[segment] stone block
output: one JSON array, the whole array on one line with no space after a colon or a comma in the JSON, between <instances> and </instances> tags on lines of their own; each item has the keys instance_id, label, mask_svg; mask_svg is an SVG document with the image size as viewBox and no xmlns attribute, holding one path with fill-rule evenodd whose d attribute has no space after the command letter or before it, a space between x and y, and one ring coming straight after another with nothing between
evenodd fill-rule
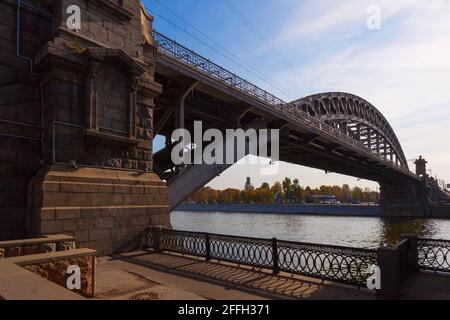
<instances>
[{"instance_id":1,"label":"stone block","mask_svg":"<svg viewBox=\"0 0 450 320\"><path fill-rule=\"evenodd\" d=\"M78 247L82 248L95 249L95 242L93 241L81 241L77 243L78 245Z\"/></svg>"},{"instance_id":2,"label":"stone block","mask_svg":"<svg viewBox=\"0 0 450 320\"><path fill-rule=\"evenodd\" d=\"M15 257L17 257L21 255L21 250L23 249L19 246L15 247L10 247L6 248L5 253L6 251L5 256L6 258Z\"/></svg>"},{"instance_id":3,"label":"stone block","mask_svg":"<svg viewBox=\"0 0 450 320\"><path fill-rule=\"evenodd\" d=\"M88 230L94 229L95 225L95 219L93 218L88 218L84 219L80 219L78 222L78 229L79 231Z\"/></svg>"},{"instance_id":4,"label":"stone block","mask_svg":"<svg viewBox=\"0 0 450 320\"><path fill-rule=\"evenodd\" d=\"M63 208L65 209L56 209L56 219L59 220L63 220L80 219L81 217L81 208L77 208L71 209Z\"/></svg>"},{"instance_id":5,"label":"stone block","mask_svg":"<svg viewBox=\"0 0 450 320\"><path fill-rule=\"evenodd\" d=\"M79 230L78 221L79 220L62 220L62 232L72 232L78 230Z\"/></svg>"},{"instance_id":6,"label":"stone block","mask_svg":"<svg viewBox=\"0 0 450 320\"><path fill-rule=\"evenodd\" d=\"M55 209L49 209L45 208L47 209L42 209L39 214L40 215L40 219L44 221L53 220L57 219L56 218L56 216Z\"/></svg>"},{"instance_id":7,"label":"stone block","mask_svg":"<svg viewBox=\"0 0 450 320\"><path fill-rule=\"evenodd\" d=\"M120 214L120 209L115 207L104 207L97 209L98 213L98 217L103 218L107 218L114 217L118 214Z\"/></svg>"},{"instance_id":8,"label":"stone block","mask_svg":"<svg viewBox=\"0 0 450 320\"><path fill-rule=\"evenodd\" d=\"M142 205L143 203L143 196L139 194L125 194L124 197L124 205L128 206L131 205Z\"/></svg>"},{"instance_id":9,"label":"stone block","mask_svg":"<svg viewBox=\"0 0 450 320\"><path fill-rule=\"evenodd\" d=\"M118 206L123 205L123 194L98 193L94 194L86 194L86 205L89 206Z\"/></svg>"},{"instance_id":10,"label":"stone block","mask_svg":"<svg viewBox=\"0 0 450 320\"><path fill-rule=\"evenodd\" d=\"M62 231L62 221L53 220L51 221L42 221L41 223L40 230L41 234L52 234L61 233Z\"/></svg>"},{"instance_id":11,"label":"stone block","mask_svg":"<svg viewBox=\"0 0 450 320\"><path fill-rule=\"evenodd\" d=\"M112 239L116 241L124 241L124 239L131 239L134 235L135 237L135 230L134 226L129 227L123 226L121 227L116 227L113 229L111 229L111 239Z\"/></svg>"},{"instance_id":12,"label":"stone block","mask_svg":"<svg viewBox=\"0 0 450 320\"><path fill-rule=\"evenodd\" d=\"M100 193L113 193L114 191L114 185L110 184L98 184L97 186L99 194Z\"/></svg>"},{"instance_id":13,"label":"stone block","mask_svg":"<svg viewBox=\"0 0 450 320\"><path fill-rule=\"evenodd\" d=\"M81 208L81 216L83 219L88 218L97 218L99 215L100 208L90 207L86 208L85 206L85 208Z\"/></svg>"},{"instance_id":14,"label":"stone block","mask_svg":"<svg viewBox=\"0 0 450 320\"><path fill-rule=\"evenodd\" d=\"M151 222L152 226L160 226L167 227L169 228L171 224L170 219L170 215L155 215L151 217Z\"/></svg>"},{"instance_id":15,"label":"stone block","mask_svg":"<svg viewBox=\"0 0 450 320\"><path fill-rule=\"evenodd\" d=\"M108 38L108 41L117 46L120 48L124 48L125 46L125 39L117 33L113 31L109 30L108 30L107 34Z\"/></svg>"},{"instance_id":16,"label":"stone block","mask_svg":"<svg viewBox=\"0 0 450 320\"><path fill-rule=\"evenodd\" d=\"M40 245L40 251L41 253L45 253L56 252L56 243L45 243Z\"/></svg>"},{"instance_id":17,"label":"stone block","mask_svg":"<svg viewBox=\"0 0 450 320\"><path fill-rule=\"evenodd\" d=\"M13 150L4 149L0 154L0 163L13 163L16 159L16 152Z\"/></svg>"},{"instance_id":18,"label":"stone block","mask_svg":"<svg viewBox=\"0 0 450 320\"><path fill-rule=\"evenodd\" d=\"M133 194L144 194L145 190L145 187L143 186L130 186L130 193Z\"/></svg>"},{"instance_id":19,"label":"stone block","mask_svg":"<svg viewBox=\"0 0 450 320\"><path fill-rule=\"evenodd\" d=\"M130 186L126 185L114 185L114 193L118 193L129 194L130 192Z\"/></svg>"},{"instance_id":20,"label":"stone block","mask_svg":"<svg viewBox=\"0 0 450 320\"><path fill-rule=\"evenodd\" d=\"M114 224L114 218L110 217L112 218L97 218L95 221L95 228L98 229L109 229L113 228Z\"/></svg>"},{"instance_id":21,"label":"stone block","mask_svg":"<svg viewBox=\"0 0 450 320\"><path fill-rule=\"evenodd\" d=\"M59 192L60 190L60 186L59 182L54 182L48 181L50 182L44 182L42 188L36 190L36 191L51 192Z\"/></svg>"},{"instance_id":22,"label":"stone block","mask_svg":"<svg viewBox=\"0 0 450 320\"><path fill-rule=\"evenodd\" d=\"M82 231L78 231L74 232L74 237L75 237L77 242L80 242L89 241L89 232L86 230Z\"/></svg>"},{"instance_id":23,"label":"stone block","mask_svg":"<svg viewBox=\"0 0 450 320\"><path fill-rule=\"evenodd\" d=\"M52 261L43 261L43 262L25 266L26 269L36 274L65 288L67 288L67 282L69 275L67 272L69 266L75 265L80 267L81 275L81 289L75 289L75 292L86 297L93 297L95 292L95 257L91 255L83 255L81 254L73 257L62 257L59 259Z\"/></svg>"},{"instance_id":24,"label":"stone block","mask_svg":"<svg viewBox=\"0 0 450 320\"><path fill-rule=\"evenodd\" d=\"M58 242L56 246L57 251L65 251L74 250L76 247L75 242L71 241L65 241L63 242Z\"/></svg>"},{"instance_id":25,"label":"stone block","mask_svg":"<svg viewBox=\"0 0 450 320\"><path fill-rule=\"evenodd\" d=\"M72 193L97 193L99 189L97 184L76 183L61 183L61 192Z\"/></svg>"},{"instance_id":26,"label":"stone block","mask_svg":"<svg viewBox=\"0 0 450 320\"><path fill-rule=\"evenodd\" d=\"M94 35L94 39L98 41L104 42L108 41L108 36L107 29L95 22L91 21L90 21L88 25L88 31L92 34Z\"/></svg>"},{"instance_id":27,"label":"stone block","mask_svg":"<svg viewBox=\"0 0 450 320\"><path fill-rule=\"evenodd\" d=\"M143 216L138 216L134 218L134 222L135 226L150 226L151 224L151 216L149 215L141 215Z\"/></svg>"},{"instance_id":28,"label":"stone block","mask_svg":"<svg viewBox=\"0 0 450 320\"><path fill-rule=\"evenodd\" d=\"M111 239L106 239L108 240L103 240L95 241L95 247L97 251L98 255L104 255L111 254L113 250L113 243Z\"/></svg>"},{"instance_id":29,"label":"stone block","mask_svg":"<svg viewBox=\"0 0 450 320\"><path fill-rule=\"evenodd\" d=\"M146 205L155 205L155 195L153 194L145 194L143 197L143 204Z\"/></svg>"},{"instance_id":30,"label":"stone block","mask_svg":"<svg viewBox=\"0 0 450 320\"><path fill-rule=\"evenodd\" d=\"M86 194L82 193L70 193L50 192L46 192L42 194L42 207L80 207L86 205Z\"/></svg>"},{"instance_id":31,"label":"stone block","mask_svg":"<svg viewBox=\"0 0 450 320\"><path fill-rule=\"evenodd\" d=\"M24 246L22 249L21 256L37 254L41 253L39 245L32 245L30 246Z\"/></svg>"},{"instance_id":32,"label":"stone block","mask_svg":"<svg viewBox=\"0 0 450 320\"><path fill-rule=\"evenodd\" d=\"M110 239L110 230L108 229L92 229L94 230L89 230L89 240L92 241L92 240L95 241L106 240Z\"/></svg>"}]
</instances>

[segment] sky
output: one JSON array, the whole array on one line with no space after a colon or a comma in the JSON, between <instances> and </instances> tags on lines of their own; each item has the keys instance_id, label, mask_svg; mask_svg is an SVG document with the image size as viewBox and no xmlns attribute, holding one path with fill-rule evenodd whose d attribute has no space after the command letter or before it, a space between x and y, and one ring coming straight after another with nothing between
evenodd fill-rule
<instances>
[{"instance_id":1,"label":"sky","mask_svg":"<svg viewBox=\"0 0 450 320\"><path fill-rule=\"evenodd\" d=\"M341 91L355 94L369 101L383 113L395 131L408 160L416 159L421 154L428 160L432 175L450 183L450 151L449 147L450 109L450 0L263 0L143 0L144 4L155 18L154 25L155 29L283 99L289 101L320 92ZM261 176L259 166L242 164L233 166L208 185L220 189L231 187L242 188L248 175L256 186L266 181L272 183L285 177L298 178L303 186L340 185L346 183L376 189L377 183L285 163L280 163L278 175Z\"/></svg>"}]
</instances>

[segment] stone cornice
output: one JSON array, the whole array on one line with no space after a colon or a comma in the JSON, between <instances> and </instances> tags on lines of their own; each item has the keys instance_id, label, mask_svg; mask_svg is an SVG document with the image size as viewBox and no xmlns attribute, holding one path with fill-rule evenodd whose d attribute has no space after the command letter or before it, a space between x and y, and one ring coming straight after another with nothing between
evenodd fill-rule
<instances>
[{"instance_id":1,"label":"stone cornice","mask_svg":"<svg viewBox=\"0 0 450 320\"><path fill-rule=\"evenodd\" d=\"M90 57L99 60L103 60L106 58L110 58L115 59L126 65L131 73L136 75L140 75L145 72L145 67L140 63L136 60L127 54L123 49L108 48L88 47L85 54Z\"/></svg>"},{"instance_id":2,"label":"stone cornice","mask_svg":"<svg viewBox=\"0 0 450 320\"><path fill-rule=\"evenodd\" d=\"M122 20L131 20L134 16L134 14L130 11L122 6L118 5L114 3L110 0L88 0L88 4L90 2L96 2L104 6L112 12L119 18Z\"/></svg>"}]
</instances>

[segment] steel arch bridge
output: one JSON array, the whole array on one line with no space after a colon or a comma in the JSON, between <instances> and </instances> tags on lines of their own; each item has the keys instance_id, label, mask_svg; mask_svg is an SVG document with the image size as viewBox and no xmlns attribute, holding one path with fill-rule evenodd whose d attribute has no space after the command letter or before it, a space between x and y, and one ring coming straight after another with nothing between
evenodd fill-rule
<instances>
[{"instance_id":1,"label":"steel arch bridge","mask_svg":"<svg viewBox=\"0 0 450 320\"><path fill-rule=\"evenodd\" d=\"M303 98L290 103L292 107L297 108L319 119L329 125L342 132L356 141L363 143L368 149L384 156L404 168L408 170L408 164L405 156L400 144L394 131L389 123L379 110L365 100L353 94L338 92L332 92L328 93L321 93Z\"/></svg>"},{"instance_id":2,"label":"steel arch bridge","mask_svg":"<svg viewBox=\"0 0 450 320\"><path fill-rule=\"evenodd\" d=\"M192 130L194 121L202 120L204 130L211 128L254 128L259 126L280 129L280 160L287 162L380 182L384 209L397 208L405 213L422 212L428 204L423 184L418 176L410 171L404 153L392 127L380 111L364 99L348 93L334 92L317 94L288 103L154 30L153 35L157 48L156 54L155 79L163 85L163 93L155 99L154 124L154 133L169 137L174 129L183 128ZM172 145L168 143L164 149L154 154L154 169L169 185L169 205L174 208L201 187L227 169L231 165L204 165L174 166L170 159Z\"/></svg>"}]
</instances>

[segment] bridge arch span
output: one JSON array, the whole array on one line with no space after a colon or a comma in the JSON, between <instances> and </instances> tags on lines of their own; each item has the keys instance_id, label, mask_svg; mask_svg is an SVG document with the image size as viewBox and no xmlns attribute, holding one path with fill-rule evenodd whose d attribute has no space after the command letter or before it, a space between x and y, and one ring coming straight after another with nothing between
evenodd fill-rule
<instances>
[{"instance_id":1,"label":"bridge arch span","mask_svg":"<svg viewBox=\"0 0 450 320\"><path fill-rule=\"evenodd\" d=\"M404 168L408 170L408 164L405 156L396 134L387 120L379 110L366 100L353 94L341 92L328 92L316 94L299 99L290 103L291 107L297 108L321 120L339 130L354 139L362 143L368 148L390 158Z\"/></svg>"}]
</instances>

